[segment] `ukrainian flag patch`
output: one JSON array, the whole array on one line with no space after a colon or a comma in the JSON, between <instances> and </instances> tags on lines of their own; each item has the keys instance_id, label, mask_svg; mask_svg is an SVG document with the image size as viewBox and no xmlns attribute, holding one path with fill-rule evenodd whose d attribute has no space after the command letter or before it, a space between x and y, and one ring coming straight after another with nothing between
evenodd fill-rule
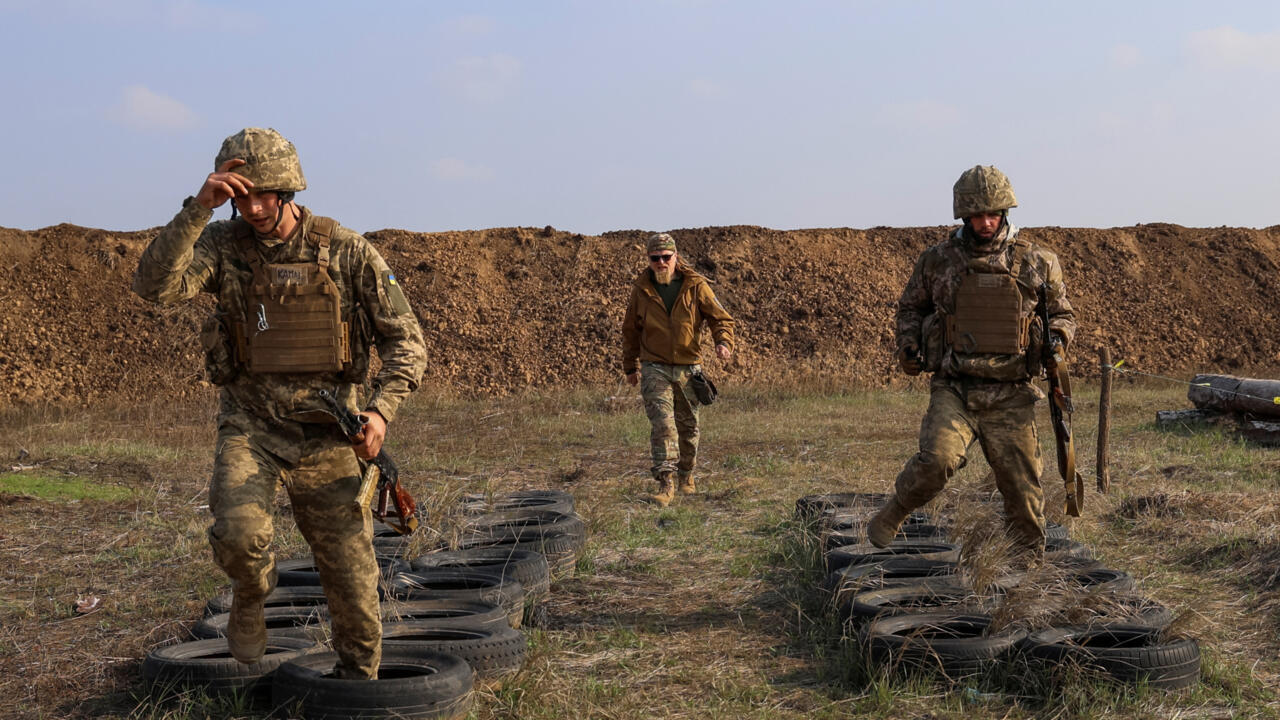
<instances>
[{"instance_id":1,"label":"ukrainian flag patch","mask_svg":"<svg viewBox=\"0 0 1280 720\"><path fill-rule=\"evenodd\" d=\"M410 307L404 294L394 275L391 271L387 270L382 273L382 280L383 290L390 306L393 312L397 315L404 315L411 312Z\"/></svg>"}]
</instances>

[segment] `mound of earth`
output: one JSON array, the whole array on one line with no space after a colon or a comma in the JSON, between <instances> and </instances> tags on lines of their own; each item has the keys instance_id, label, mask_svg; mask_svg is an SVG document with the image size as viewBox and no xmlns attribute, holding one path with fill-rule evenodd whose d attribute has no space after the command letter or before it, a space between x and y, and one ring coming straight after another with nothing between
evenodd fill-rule
<instances>
[{"instance_id":1,"label":"mound of earth","mask_svg":"<svg viewBox=\"0 0 1280 720\"><path fill-rule=\"evenodd\" d=\"M430 388L468 393L510 393L526 388L618 383L620 328L631 279L643 265L643 230L588 236L546 229L505 228L436 233L383 230L368 234L399 277L419 315L431 357L423 383ZM132 272L154 231L113 232L64 224L31 232L0 229L0 405L65 404L134 399L198 399L214 392L204 379L196 332L213 303L208 296L182 306L162 307L142 301L129 291ZM1025 235L1060 254L1080 328L1074 353L1082 374L1089 374L1098 347L1105 345L1136 369L1165 373L1191 370L1232 372L1280 366L1280 334L1275 331L1280 300L1280 226L1261 230L1152 224L1116 229L1028 228ZM892 320L896 300L919 252L944 237L946 227L776 231L750 225L673 231L683 255L712 280L715 291L739 323L739 351L729 366L711 363L711 372L727 379L782 380L825 376L836 386L879 386L903 382L892 361Z\"/></svg>"}]
</instances>

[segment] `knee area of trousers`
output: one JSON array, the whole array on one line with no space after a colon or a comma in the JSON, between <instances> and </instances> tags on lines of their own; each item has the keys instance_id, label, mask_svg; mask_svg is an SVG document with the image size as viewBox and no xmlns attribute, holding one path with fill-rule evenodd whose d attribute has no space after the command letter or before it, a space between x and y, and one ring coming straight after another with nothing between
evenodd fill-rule
<instances>
[{"instance_id":1,"label":"knee area of trousers","mask_svg":"<svg viewBox=\"0 0 1280 720\"><path fill-rule=\"evenodd\" d=\"M964 464L964 456L947 456L931 451L922 451L915 456L914 461L919 471L932 475L948 478L955 474Z\"/></svg>"},{"instance_id":2,"label":"knee area of trousers","mask_svg":"<svg viewBox=\"0 0 1280 720\"><path fill-rule=\"evenodd\" d=\"M271 545L272 529L270 518L243 517L218 518L208 532L210 543L218 554L247 555L257 555L265 551Z\"/></svg>"}]
</instances>

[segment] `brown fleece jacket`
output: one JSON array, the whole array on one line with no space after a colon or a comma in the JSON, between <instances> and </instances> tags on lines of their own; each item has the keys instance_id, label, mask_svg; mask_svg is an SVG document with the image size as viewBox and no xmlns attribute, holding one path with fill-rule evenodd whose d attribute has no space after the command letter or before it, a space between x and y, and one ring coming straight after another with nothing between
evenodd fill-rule
<instances>
[{"instance_id":1,"label":"brown fleece jacket","mask_svg":"<svg viewBox=\"0 0 1280 720\"><path fill-rule=\"evenodd\" d=\"M682 264L677 271L685 277L680 292L669 315L653 283L651 272L646 269L635 280L622 328L623 350L622 366L624 374L630 374L638 368L639 360L679 365L700 364L700 331L704 321L709 323L715 343L734 348L734 320L718 301L705 277Z\"/></svg>"}]
</instances>

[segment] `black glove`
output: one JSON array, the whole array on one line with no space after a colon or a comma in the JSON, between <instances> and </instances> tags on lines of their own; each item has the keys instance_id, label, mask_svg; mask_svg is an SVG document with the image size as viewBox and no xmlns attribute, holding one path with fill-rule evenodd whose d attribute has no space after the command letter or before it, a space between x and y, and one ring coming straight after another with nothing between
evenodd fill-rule
<instances>
[{"instance_id":1,"label":"black glove","mask_svg":"<svg viewBox=\"0 0 1280 720\"><path fill-rule=\"evenodd\" d=\"M918 347L911 344L900 349L897 354L897 360L902 370L909 376L915 376L920 374L924 368L923 360L920 355Z\"/></svg>"}]
</instances>

